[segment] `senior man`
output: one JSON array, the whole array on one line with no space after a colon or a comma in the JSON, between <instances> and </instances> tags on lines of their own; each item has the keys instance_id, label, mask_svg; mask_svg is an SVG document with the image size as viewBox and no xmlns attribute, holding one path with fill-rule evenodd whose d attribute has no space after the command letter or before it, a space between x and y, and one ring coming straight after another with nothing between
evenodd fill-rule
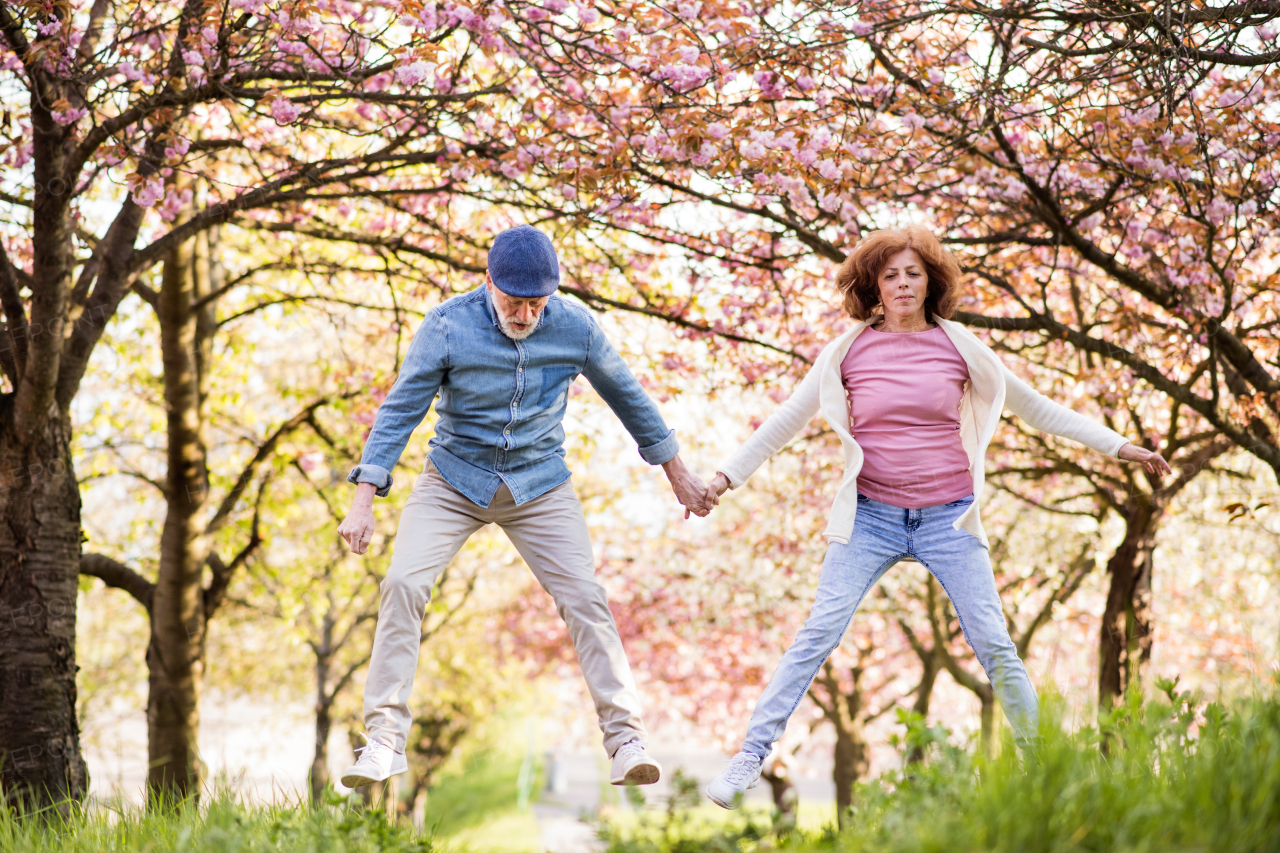
<instances>
[{"instance_id":1,"label":"senior man","mask_svg":"<svg viewBox=\"0 0 1280 853\"><path fill-rule=\"evenodd\" d=\"M356 554L365 553L374 529L372 499L389 493L392 469L438 393L436 430L428 460L401 515L389 572L382 584L379 616L364 697L367 745L341 779L349 788L368 784L408 770L404 751L411 720L408 704L418 659L421 623L436 579L473 532L490 522L500 525L544 588L551 594L568 628L598 715L615 785L655 783L661 766L647 754L637 691L603 587L595 580L595 564L584 516L565 463L563 420L570 386L579 374L586 377L636 441L642 458L651 465L662 465L685 512L705 516L717 497L680 462L676 437L587 310L558 296L559 264L550 239L527 224L499 233L489 252L485 286L447 301L430 311L415 334L396 383L380 407L359 464L347 478L358 485L351 509L338 530Z\"/></svg>"}]
</instances>

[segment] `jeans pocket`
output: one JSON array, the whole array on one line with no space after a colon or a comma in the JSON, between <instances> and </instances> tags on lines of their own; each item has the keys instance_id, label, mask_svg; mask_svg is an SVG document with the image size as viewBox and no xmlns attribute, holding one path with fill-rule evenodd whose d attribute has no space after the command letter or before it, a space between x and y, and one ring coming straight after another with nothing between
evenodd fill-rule
<instances>
[{"instance_id":1,"label":"jeans pocket","mask_svg":"<svg viewBox=\"0 0 1280 853\"><path fill-rule=\"evenodd\" d=\"M857 493L856 497L859 504L864 503L868 503L872 500L861 493Z\"/></svg>"},{"instance_id":2,"label":"jeans pocket","mask_svg":"<svg viewBox=\"0 0 1280 853\"><path fill-rule=\"evenodd\" d=\"M950 502L943 505L945 507L956 507L965 506L973 502L974 498L974 494L970 494L955 501Z\"/></svg>"}]
</instances>

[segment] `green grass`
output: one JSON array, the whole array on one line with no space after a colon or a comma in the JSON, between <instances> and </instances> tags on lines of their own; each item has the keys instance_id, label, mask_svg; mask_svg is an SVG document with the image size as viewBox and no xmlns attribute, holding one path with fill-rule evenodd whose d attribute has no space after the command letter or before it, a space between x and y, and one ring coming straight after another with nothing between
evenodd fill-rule
<instances>
[{"instance_id":1,"label":"green grass","mask_svg":"<svg viewBox=\"0 0 1280 853\"><path fill-rule=\"evenodd\" d=\"M407 827L388 824L380 814L335 808L312 810L307 807L243 807L228 797L218 797L204 807L186 806L161 812L131 810L119 813L99 810L61 820L24 819L0 809L0 851L7 853L154 853L313 853L431 853L435 848L431 841Z\"/></svg>"},{"instance_id":2,"label":"green grass","mask_svg":"<svg viewBox=\"0 0 1280 853\"><path fill-rule=\"evenodd\" d=\"M183 805L170 810L149 812L140 808L91 808L64 819L51 812L42 819L22 818L0 807L0 853L229 853L313 853L443 853L447 851L539 851L537 824L530 810L519 810L518 779L525 751L482 749L465 756L453 771L445 774L429 794L422 833L403 823L388 823L380 810L364 811L357 802L330 795L330 805L314 810L303 802L278 806L244 806L230 793L216 792L202 805ZM528 786L533 791L541 790L536 774Z\"/></svg>"},{"instance_id":3,"label":"green grass","mask_svg":"<svg viewBox=\"0 0 1280 853\"><path fill-rule=\"evenodd\" d=\"M706 819L691 796L682 801L678 793L664 813L651 815L634 825L608 827L609 853L693 853L697 851L751 851L781 848L876 853L1069 853L1073 851L1248 853L1280 852L1280 698L1243 701L1228 707L1215 704L1199 706L1192 697L1164 683L1167 699L1145 705L1134 699L1094 727L1067 734L1056 724L1052 702L1047 709L1040 747L1022 762L1008 742L998 758L988 760L943 743L930 742L927 762L859 787L846 830L774 836L769 818L760 812L732 815L718 822ZM917 742L935 740L937 731L916 723L899 744L904 751Z\"/></svg>"},{"instance_id":4,"label":"green grass","mask_svg":"<svg viewBox=\"0 0 1280 853\"><path fill-rule=\"evenodd\" d=\"M1007 742L999 757L989 760L948 744L939 729L909 720L898 747L927 746L927 761L859 787L847 828L775 833L769 813L760 810L726 813L707 809L695 784L685 782L665 806L602 825L610 853L756 853L779 849L854 853L1063 853L1102 851L1109 853L1269 853L1280 850L1280 696L1205 706L1165 683L1165 698L1144 705L1135 698L1096 726L1065 734L1047 702L1040 747L1021 760ZM206 805L163 812L93 810L64 820L20 818L0 809L0 853L134 853L311 853L424 853L464 849L536 851L539 843L533 818L516 806L520 755L491 752L477 754L440 782L429 799L426 836L340 804L321 809L241 806L228 796L213 796Z\"/></svg>"},{"instance_id":5,"label":"green grass","mask_svg":"<svg viewBox=\"0 0 1280 853\"><path fill-rule=\"evenodd\" d=\"M423 825L437 840L450 849L508 851L539 850L537 825L530 811L519 811L519 775L524 756L523 750L482 749L469 754L457 768L441 777L428 794ZM532 793L542 790L540 775L535 775L530 785Z\"/></svg>"}]
</instances>

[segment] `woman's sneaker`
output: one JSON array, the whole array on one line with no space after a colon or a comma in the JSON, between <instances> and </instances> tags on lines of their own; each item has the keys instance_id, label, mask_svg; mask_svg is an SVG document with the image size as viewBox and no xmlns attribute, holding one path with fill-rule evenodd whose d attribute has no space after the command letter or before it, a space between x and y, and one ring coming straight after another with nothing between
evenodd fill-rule
<instances>
[{"instance_id":1,"label":"woman's sneaker","mask_svg":"<svg viewBox=\"0 0 1280 853\"><path fill-rule=\"evenodd\" d=\"M612 759L610 783L614 785L646 785L656 783L660 778L661 766L649 756L643 743L637 740L623 745L617 750Z\"/></svg>"},{"instance_id":2,"label":"woman's sneaker","mask_svg":"<svg viewBox=\"0 0 1280 853\"><path fill-rule=\"evenodd\" d=\"M355 788L386 780L391 776L408 771L407 757L404 753L395 751L392 747L370 739L365 735L367 743L364 747L357 748L358 758L356 764L344 771L340 777L343 785L349 788Z\"/></svg>"},{"instance_id":3,"label":"woman's sneaker","mask_svg":"<svg viewBox=\"0 0 1280 853\"><path fill-rule=\"evenodd\" d=\"M753 754L745 752L739 752L730 760L728 765L710 784L707 789L707 796L718 805L726 809L735 809L739 807L747 790L758 785L762 767L762 760Z\"/></svg>"}]
</instances>

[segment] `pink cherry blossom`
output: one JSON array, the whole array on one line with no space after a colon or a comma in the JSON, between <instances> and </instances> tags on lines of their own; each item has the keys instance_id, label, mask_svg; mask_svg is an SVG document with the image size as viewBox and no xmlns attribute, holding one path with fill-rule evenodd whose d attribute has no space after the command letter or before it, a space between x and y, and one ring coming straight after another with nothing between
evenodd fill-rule
<instances>
[{"instance_id":1,"label":"pink cherry blossom","mask_svg":"<svg viewBox=\"0 0 1280 853\"><path fill-rule=\"evenodd\" d=\"M271 105L271 113L276 122L281 125L287 125L292 123L297 120L302 111L302 107L284 98L276 98Z\"/></svg>"},{"instance_id":2,"label":"pink cherry blossom","mask_svg":"<svg viewBox=\"0 0 1280 853\"><path fill-rule=\"evenodd\" d=\"M53 111L51 114L55 122L63 126L73 125L87 115L87 110L82 108L73 108L62 111Z\"/></svg>"},{"instance_id":3,"label":"pink cherry blossom","mask_svg":"<svg viewBox=\"0 0 1280 853\"><path fill-rule=\"evenodd\" d=\"M165 155L166 159L175 159L183 156L188 152L190 145L190 141L181 137L176 137L165 150Z\"/></svg>"},{"instance_id":4,"label":"pink cherry blossom","mask_svg":"<svg viewBox=\"0 0 1280 853\"><path fill-rule=\"evenodd\" d=\"M162 177L152 176L139 183L135 188L132 194L133 201L140 206L145 208L150 207L163 197L165 193L165 187Z\"/></svg>"},{"instance_id":5,"label":"pink cherry blossom","mask_svg":"<svg viewBox=\"0 0 1280 853\"><path fill-rule=\"evenodd\" d=\"M422 61L416 61L410 64L398 66L395 70L395 81L408 88L419 85L422 81L433 75L435 65Z\"/></svg>"}]
</instances>

